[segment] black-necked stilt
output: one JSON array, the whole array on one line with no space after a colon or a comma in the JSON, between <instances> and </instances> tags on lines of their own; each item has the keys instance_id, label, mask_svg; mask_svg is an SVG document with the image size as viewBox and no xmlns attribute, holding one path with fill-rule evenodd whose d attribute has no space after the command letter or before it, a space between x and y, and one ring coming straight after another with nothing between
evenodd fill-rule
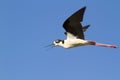
<instances>
[{"instance_id":1,"label":"black-necked stilt","mask_svg":"<svg viewBox=\"0 0 120 80\"><path fill-rule=\"evenodd\" d=\"M117 46L113 45L99 43L94 41L89 40L85 40L84 37L84 30L85 32L90 25L83 26L81 25L83 24L79 23L83 21L83 17L86 7L84 7L82 8L76 12L72 15L64 22L63 27L66 31L65 33L67 36L68 37L64 40L58 40L54 41L53 45L56 46L60 46L64 48L70 48L80 46L89 45L93 45L106 47L113 48L117 48Z\"/></svg>"}]
</instances>

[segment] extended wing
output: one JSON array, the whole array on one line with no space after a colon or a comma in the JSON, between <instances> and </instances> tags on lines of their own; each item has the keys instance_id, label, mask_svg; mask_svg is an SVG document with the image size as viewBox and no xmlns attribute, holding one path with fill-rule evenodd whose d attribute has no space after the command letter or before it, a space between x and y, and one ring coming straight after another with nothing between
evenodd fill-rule
<instances>
[{"instance_id":1,"label":"extended wing","mask_svg":"<svg viewBox=\"0 0 120 80\"><path fill-rule=\"evenodd\" d=\"M66 31L67 32L68 32L77 37L77 38L84 39L84 36L82 28L82 24L81 23L79 23L83 21L83 17L86 7L83 7L83 8L79 10L72 15L64 22L63 27Z\"/></svg>"}]
</instances>

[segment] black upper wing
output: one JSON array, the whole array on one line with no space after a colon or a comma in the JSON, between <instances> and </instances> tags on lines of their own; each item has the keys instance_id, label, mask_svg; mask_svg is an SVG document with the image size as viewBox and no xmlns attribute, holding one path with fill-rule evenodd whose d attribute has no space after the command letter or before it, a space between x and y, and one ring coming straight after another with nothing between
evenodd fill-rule
<instances>
[{"instance_id":1,"label":"black upper wing","mask_svg":"<svg viewBox=\"0 0 120 80\"><path fill-rule=\"evenodd\" d=\"M81 23L79 23L83 21L83 17L86 7L84 7L82 8L69 17L64 23L63 26L67 33L68 32L69 32L78 38L83 39L84 39L84 36L82 28L82 24Z\"/></svg>"}]
</instances>

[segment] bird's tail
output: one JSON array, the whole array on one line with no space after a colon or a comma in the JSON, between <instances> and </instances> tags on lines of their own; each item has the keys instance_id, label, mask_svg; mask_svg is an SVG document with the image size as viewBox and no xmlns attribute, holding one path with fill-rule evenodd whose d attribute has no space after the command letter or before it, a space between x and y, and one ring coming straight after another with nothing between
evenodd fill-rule
<instances>
[{"instance_id":1,"label":"bird's tail","mask_svg":"<svg viewBox=\"0 0 120 80\"><path fill-rule=\"evenodd\" d=\"M83 27L83 32L85 32L90 26L91 25L87 25Z\"/></svg>"}]
</instances>

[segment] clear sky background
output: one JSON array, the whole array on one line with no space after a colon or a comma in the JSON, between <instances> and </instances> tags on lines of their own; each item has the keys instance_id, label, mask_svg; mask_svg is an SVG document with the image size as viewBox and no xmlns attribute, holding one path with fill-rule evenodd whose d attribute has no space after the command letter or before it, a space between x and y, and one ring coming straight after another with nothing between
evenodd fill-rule
<instances>
[{"instance_id":1,"label":"clear sky background","mask_svg":"<svg viewBox=\"0 0 120 80\"><path fill-rule=\"evenodd\" d=\"M103 47L88 46L78 47L70 49L65 49L60 47L50 48L45 46L52 43L55 39L64 39L67 37L62 33L65 31L62 27L63 22L72 14L76 11L84 6L88 6L87 7L84 17L83 25L90 24L91 26L85 33L85 37L89 40L93 40L104 43L113 44L120 46L120 0L70 0L14 0L1 0L0 3L0 80L120 80L120 48L116 49L112 49Z\"/></svg>"}]
</instances>

